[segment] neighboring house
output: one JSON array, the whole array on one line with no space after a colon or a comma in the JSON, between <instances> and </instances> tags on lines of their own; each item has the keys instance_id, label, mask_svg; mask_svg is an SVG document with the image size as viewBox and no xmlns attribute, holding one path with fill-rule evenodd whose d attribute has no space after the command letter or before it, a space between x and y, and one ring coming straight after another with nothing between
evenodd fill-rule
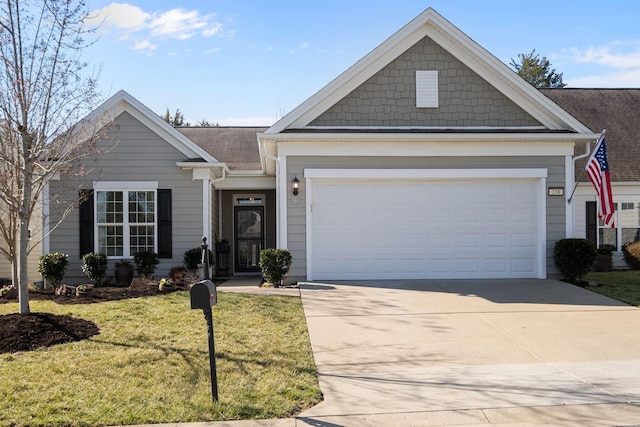
<instances>
[{"instance_id":1,"label":"neighboring house","mask_svg":"<svg viewBox=\"0 0 640 427\"><path fill-rule=\"evenodd\" d=\"M612 191L616 208L615 229L608 228L598 219L595 193L586 173L582 174L586 162L589 156L577 160L575 175L579 182L572 202L574 213L573 237L589 238L600 248L609 248L614 250L614 267L627 267L620 251L623 244L640 240L640 112L640 89L543 89L541 92L596 133L606 129L606 142L612 185ZM586 147L578 145L576 149L576 156L587 152ZM593 151L594 144L590 145L588 152Z\"/></svg>"},{"instance_id":2,"label":"neighboring house","mask_svg":"<svg viewBox=\"0 0 640 427\"><path fill-rule=\"evenodd\" d=\"M600 126L572 114L571 108L554 103L556 91L545 96L432 9L428 9L270 128L173 128L126 92L118 92L87 119L114 120L107 134L119 144L87 166L91 173L76 186L90 198L45 240L45 248L70 254L69 279L82 280L80 257L83 252L105 251L113 263L142 249L153 249L162 257L156 275L167 275L170 267L180 264L185 250L198 246L203 235L210 241L226 238L231 246L228 275L257 274L259 250L269 247L289 248L294 259L287 281L308 280L462 278L545 278L558 272L553 262L553 248L558 239L585 234L585 201L595 200L587 183L579 188L580 199L566 203L574 183L574 156L599 137ZM71 185L62 181L50 184L50 192L58 194ZM611 128L612 147L617 143Z\"/></svg>"}]
</instances>

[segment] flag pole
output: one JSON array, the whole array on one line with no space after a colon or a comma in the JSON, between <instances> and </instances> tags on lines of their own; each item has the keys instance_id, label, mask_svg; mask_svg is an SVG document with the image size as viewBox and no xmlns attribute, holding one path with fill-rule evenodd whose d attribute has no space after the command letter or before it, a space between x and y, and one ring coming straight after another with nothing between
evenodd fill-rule
<instances>
[{"instance_id":1,"label":"flag pole","mask_svg":"<svg viewBox=\"0 0 640 427\"><path fill-rule=\"evenodd\" d=\"M574 194L581 179L584 173L585 169L586 168L583 168L580 175L576 181L572 192L568 200L568 204L570 204L573 198ZM606 129L603 129L600 136L597 140L596 146L604 136L606 132ZM594 152L590 153L591 154Z\"/></svg>"}]
</instances>

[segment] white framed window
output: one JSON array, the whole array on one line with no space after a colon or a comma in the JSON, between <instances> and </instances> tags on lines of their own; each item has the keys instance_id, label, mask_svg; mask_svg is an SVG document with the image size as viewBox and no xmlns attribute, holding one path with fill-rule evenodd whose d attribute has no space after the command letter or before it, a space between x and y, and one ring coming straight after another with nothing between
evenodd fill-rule
<instances>
[{"instance_id":1,"label":"white framed window","mask_svg":"<svg viewBox=\"0 0 640 427\"><path fill-rule=\"evenodd\" d=\"M103 253L112 258L130 258L140 251L157 251L157 183L139 183L138 188L132 183L127 183L116 189L118 183L98 183L101 185L94 185L95 196L94 200L96 248L96 252Z\"/></svg>"},{"instance_id":2,"label":"white framed window","mask_svg":"<svg viewBox=\"0 0 640 427\"><path fill-rule=\"evenodd\" d=\"M615 202L615 208L614 219L616 228L611 228L605 225L603 221L598 218L598 249L610 249L616 251L620 251L625 244L640 241L640 202Z\"/></svg>"}]
</instances>

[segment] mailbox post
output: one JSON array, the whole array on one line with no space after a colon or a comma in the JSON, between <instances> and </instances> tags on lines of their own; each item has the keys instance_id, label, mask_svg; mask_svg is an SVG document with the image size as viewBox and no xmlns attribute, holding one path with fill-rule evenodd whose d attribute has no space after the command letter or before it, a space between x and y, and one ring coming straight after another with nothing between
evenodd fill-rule
<instances>
[{"instance_id":1,"label":"mailbox post","mask_svg":"<svg viewBox=\"0 0 640 427\"><path fill-rule=\"evenodd\" d=\"M202 252L202 262L204 271L204 275L203 279L205 280L209 280L210 278L210 270L209 255L208 251L207 238L203 236L202 241L203 242L201 246Z\"/></svg>"},{"instance_id":2,"label":"mailbox post","mask_svg":"<svg viewBox=\"0 0 640 427\"><path fill-rule=\"evenodd\" d=\"M191 309L202 309L208 328L208 337L209 347L210 365L211 385L213 402L218 400L217 378L215 357L214 333L212 311L212 306L217 304L217 290L214 283L207 279L199 282L193 285L190 290Z\"/></svg>"}]
</instances>

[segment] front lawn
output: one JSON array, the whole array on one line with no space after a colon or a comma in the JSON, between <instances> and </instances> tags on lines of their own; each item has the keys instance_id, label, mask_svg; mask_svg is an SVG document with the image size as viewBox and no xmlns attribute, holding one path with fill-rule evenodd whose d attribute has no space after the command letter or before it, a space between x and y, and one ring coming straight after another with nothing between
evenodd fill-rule
<instances>
[{"instance_id":1,"label":"front lawn","mask_svg":"<svg viewBox=\"0 0 640 427\"><path fill-rule=\"evenodd\" d=\"M25 426L66 425L87 426L275 418L291 416L318 403L322 398L300 298L289 297L220 293L218 306L213 307L219 402L212 403L206 323L201 310L191 310L188 291L178 291L170 294L92 304L62 305L49 301L31 301L32 312L47 312L90 320L99 326L101 333L85 340L26 352L0 354L0 426ZM17 313L17 303L0 304L0 328L3 314Z\"/></svg>"},{"instance_id":2,"label":"front lawn","mask_svg":"<svg viewBox=\"0 0 640 427\"><path fill-rule=\"evenodd\" d=\"M603 285L599 286L587 286L586 288L592 291L626 303L635 306L640 306L640 271L628 270L624 271L602 272L591 272L584 276L583 280L591 282L596 282Z\"/></svg>"}]
</instances>

